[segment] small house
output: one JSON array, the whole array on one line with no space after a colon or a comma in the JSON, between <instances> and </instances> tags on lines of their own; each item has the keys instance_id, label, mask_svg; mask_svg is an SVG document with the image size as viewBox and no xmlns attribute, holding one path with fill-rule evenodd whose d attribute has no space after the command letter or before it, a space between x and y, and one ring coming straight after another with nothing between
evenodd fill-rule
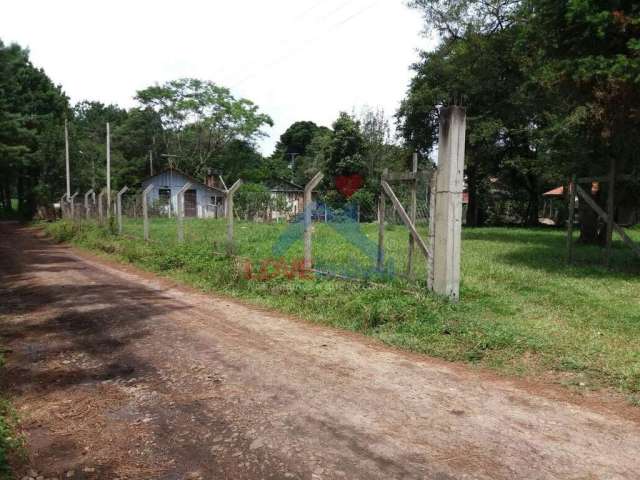
<instances>
[{"instance_id":1,"label":"small house","mask_svg":"<svg viewBox=\"0 0 640 480\"><path fill-rule=\"evenodd\" d=\"M266 182L266 186L269 188L274 207L270 212L269 216L270 220L288 219L294 217L304 211L304 187L287 180L281 179L277 179ZM278 208L277 205L282 205L283 208Z\"/></svg>"},{"instance_id":2,"label":"small house","mask_svg":"<svg viewBox=\"0 0 640 480\"><path fill-rule=\"evenodd\" d=\"M187 174L176 169L166 169L141 181L143 190L150 186L154 186L149 195L149 203L162 214L172 216L176 214L178 207L178 201L177 196L179 192L188 182L192 186L184 193L184 217L203 218L218 218L224 216L226 189L220 175L210 170L202 182Z\"/></svg>"}]
</instances>

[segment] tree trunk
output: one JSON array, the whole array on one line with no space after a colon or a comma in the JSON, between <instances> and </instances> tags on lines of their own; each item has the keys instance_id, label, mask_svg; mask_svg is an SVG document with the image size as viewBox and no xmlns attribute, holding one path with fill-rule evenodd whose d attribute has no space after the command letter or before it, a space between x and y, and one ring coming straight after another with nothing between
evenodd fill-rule
<instances>
[{"instance_id":1,"label":"tree trunk","mask_svg":"<svg viewBox=\"0 0 640 480\"><path fill-rule=\"evenodd\" d=\"M24 188L22 172L18 170L17 187L17 196L18 206L17 204L18 211L22 211L22 209L24 205Z\"/></svg>"},{"instance_id":2,"label":"tree trunk","mask_svg":"<svg viewBox=\"0 0 640 480\"><path fill-rule=\"evenodd\" d=\"M479 182L476 168L473 166L467 169L467 182L468 202L466 216L466 225L472 227L482 226L483 220L480 207Z\"/></svg>"},{"instance_id":3,"label":"tree trunk","mask_svg":"<svg viewBox=\"0 0 640 480\"><path fill-rule=\"evenodd\" d=\"M604 245L606 240L606 227L603 222L601 222L597 214L584 200L580 199L578 208L580 224L580 236L578 241L583 244L596 245ZM599 192L592 198L601 206L600 196Z\"/></svg>"},{"instance_id":4,"label":"tree trunk","mask_svg":"<svg viewBox=\"0 0 640 480\"><path fill-rule=\"evenodd\" d=\"M529 192L529 198L527 207L527 211L526 226L537 226L539 223L539 197L537 191Z\"/></svg>"}]
</instances>

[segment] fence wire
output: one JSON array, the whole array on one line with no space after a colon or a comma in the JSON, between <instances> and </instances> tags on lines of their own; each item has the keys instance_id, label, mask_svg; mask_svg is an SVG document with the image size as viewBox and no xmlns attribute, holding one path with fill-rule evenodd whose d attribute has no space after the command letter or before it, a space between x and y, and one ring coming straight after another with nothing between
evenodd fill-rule
<instances>
[{"instance_id":1,"label":"fence wire","mask_svg":"<svg viewBox=\"0 0 640 480\"><path fill-rule=\"evenodd\" d=\"M179 241L179 222L177 215L175 198L164 203L151 201L147 206L149 239L153 244L168 248L187 249L203 257L228 253L247 259L254 271L267 264L282 262L288 265L300 265L304 256L304 196L302 191L281 192L245 191L241 189L235 194L233 213L233 241L231 246L227 240L226 204L213 204L197 209L196 216L183 218L183 242ZM313 267L316 271L350 278L383 280L391 278L405 278L409 256L409 231L387 197L384 230L384 265L378 269L378 242L380 231L378 204L380 198L373 194L359 193L350 198L329 194L314 192L311 210ZM128 192L122 196L122 236L142 242L145 236L142 194L138 192ZM428 244L429 216L429 180L422 178L417 183L416 206L416 229ZM94 201L90 196L87 209L83 199L63 206L65 216L80 222L100 223L99 195ZM427 262L422 252L416 244L413 255L413 277L419 282L426 282ZM395 182L390 185L407 213L411 211L411 192L407 183ZM107 200L102 196L102 224L107 225ZM111 206L114 227L118 227L116 197Z\"/></svg>"}]
</instances>

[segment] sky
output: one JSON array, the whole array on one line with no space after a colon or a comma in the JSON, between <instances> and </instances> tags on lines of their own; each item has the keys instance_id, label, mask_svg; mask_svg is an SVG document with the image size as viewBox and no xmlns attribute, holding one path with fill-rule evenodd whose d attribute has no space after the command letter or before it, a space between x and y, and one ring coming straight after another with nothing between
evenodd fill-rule
<instances>
[{"instance_id":1,"label":"sky","mask_svg":"<svg viewBox=\"0 0 640 480\"><path fill-rule=\"evenodd\" d=\"M389 117L395 113L411 79L410 65L418 59L417 51L433 48L435 42L422 34L424 24L419 12L408 8L405 0L208 0L112 0L108 2L91 0L21 0L3 2L0 18L0 38L5 43L16 42L30 49L32 62L45 70L52 80L62 87L73 103L86 100L114 103L126 108L137 105L133 98L136 91L151 85L182 77L192 77L212 81L230 88L235 96L251 99L274 120L275 126L266 130L268 136L258 143L264 155L270 154L280 135L295 121L310 120L329 127L341 111L358 111L363 107L382 108Z\"/></svg>"}]
</instances>

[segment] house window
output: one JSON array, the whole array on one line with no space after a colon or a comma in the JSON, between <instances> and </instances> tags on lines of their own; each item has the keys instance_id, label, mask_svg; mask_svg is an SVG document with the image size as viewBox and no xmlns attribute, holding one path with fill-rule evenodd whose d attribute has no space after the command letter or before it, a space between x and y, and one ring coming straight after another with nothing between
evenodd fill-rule
<instances>
[{"instance_id":1,"label":"house window","mask_svg":"<svg viewBox=\"0 0 640 480\"><path fill-rule=\"evenodd\" d=\"M159 201L160 205L165 206L170 204L171 198L171 189L167 188L160 188L159 191Z\"/></svg>"}]
</instances>

